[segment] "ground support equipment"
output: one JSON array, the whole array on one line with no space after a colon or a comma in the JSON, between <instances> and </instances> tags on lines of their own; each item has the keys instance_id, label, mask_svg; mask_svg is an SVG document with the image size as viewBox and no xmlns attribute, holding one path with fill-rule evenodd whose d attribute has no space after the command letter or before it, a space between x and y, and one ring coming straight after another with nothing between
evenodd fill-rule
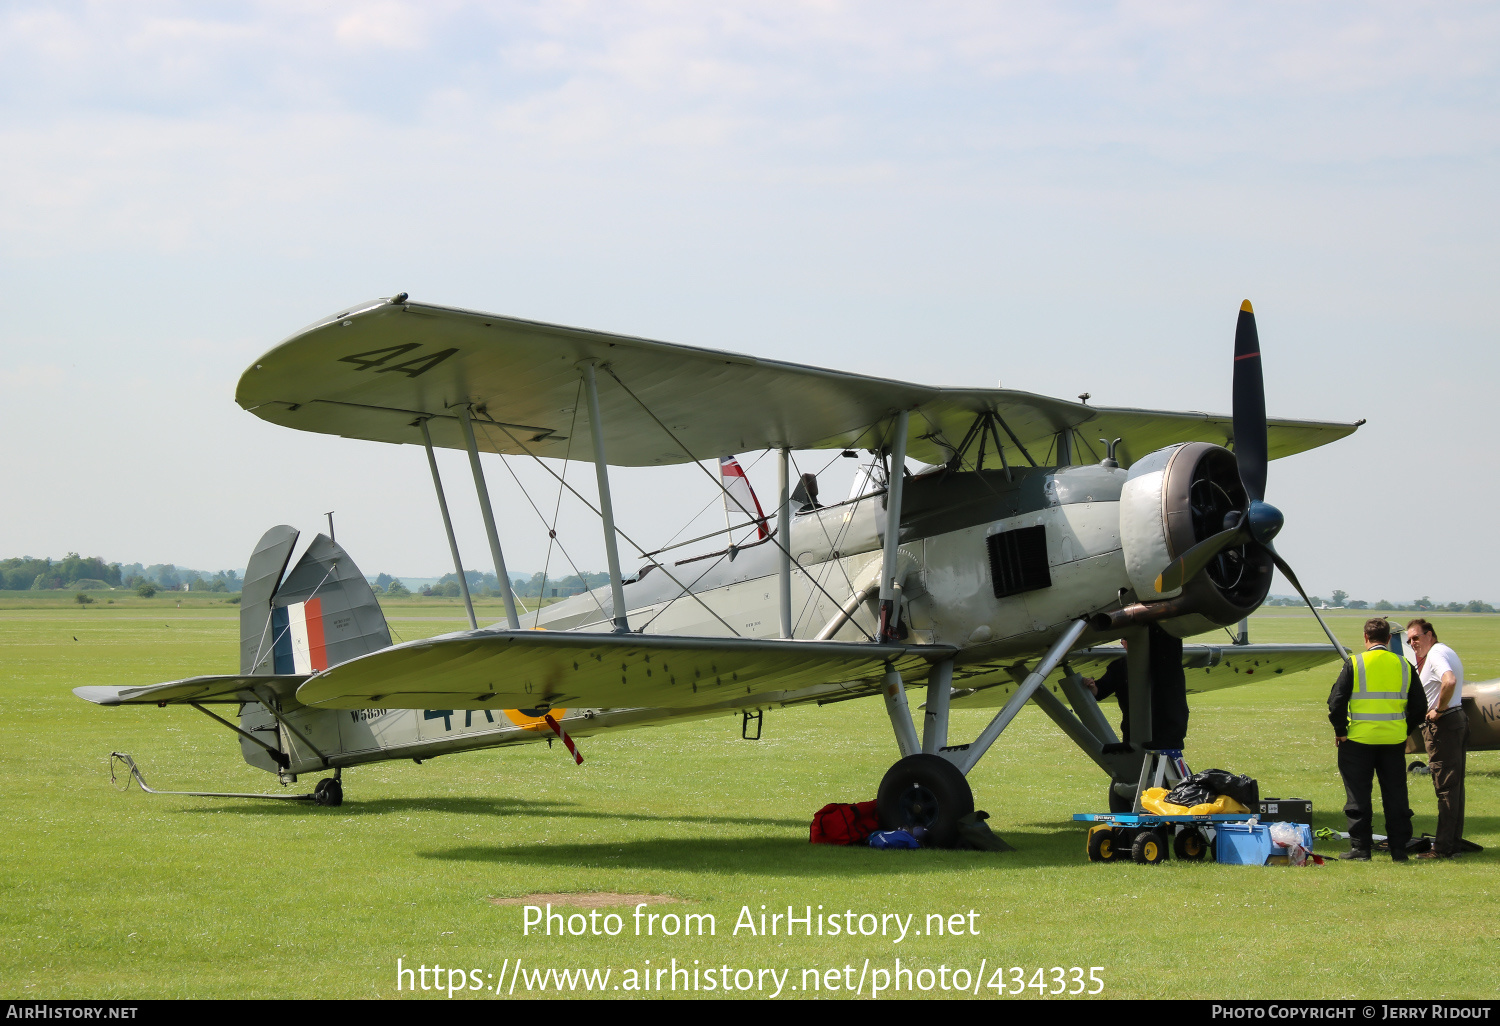
<instances>
[{"instance_id":1,"label":"ground support equipment","mask_svg":"<svg viewBox=\"0 0 1500 1026\"><path fill-rule=\"evenodd\" d=\"M1216 823L1259 820L1257 814L1167 815L1123 813L1079 813L1073 815L1073 821L1095 824L1088 828L1086 848L1090 861L1119 861L1129 858L1140 864L1155 864L1167 859L1170 850L1172 857L1185 861L1197 861L1211 856Z\"/></svg>"}]
</instances>

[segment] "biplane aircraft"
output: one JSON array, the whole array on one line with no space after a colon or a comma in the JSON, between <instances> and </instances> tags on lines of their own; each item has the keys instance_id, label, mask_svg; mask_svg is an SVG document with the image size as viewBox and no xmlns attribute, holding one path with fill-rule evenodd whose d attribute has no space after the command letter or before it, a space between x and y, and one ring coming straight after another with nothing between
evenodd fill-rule
<instances>
[{"instance_id":1,"label":"biplane aircraft","mask_svg":"<svg viewBox=\"0 0 1500 1026\"><path fill-rule=\"evenodd\" d=\"M1149 624L1183 638L1242 622L1264 601L1276 566L1301 593L1296 577L1272 546L1284 518L1265 498L1268 462L1348 436L1359 424L1266 419L1255 314L1243 304L1234 341L1232 416L1101 407L1005 389L940 388L413 302L404 294L350 308L294 334L245 370L235 398L254 415L287 428L424 447L471 627L424 640L393 644L375 595L347 552L320 534L287 573L298 532L273 527L249 559L241 605L240 672L139 687L82 687L76 693L101 705L189 703L238 733L245 760L288 781L331 769L308 798L339 805L343 768L391 758L413 759L561 737L577 757L572 737L682 718L741 715L743 734L767 709L868 698L885 702L899 755L878 789L883 822L925 828L929 844L951 844L974 799L966 777L1027 701L1035 702L1108 777L1111 807L1130 806L1151 752L1118 738L1082 678L1120 656L1128 659L1130 737L1150 737ZM610 583L521 616L511 589L480 453L533 459L600 517ZM609 468L709 463L760 449L778 454L775 506L763 513L740 473L706 471L738 514L703 552L679 557L638 544L614 523ZM476 623L433 447L466 450L507 617L491 627ZM1249 645L1242 631L1231 643L1184 646L1190 692L1254 682L1340 658L1339 644ZM870 456L847 499L821 502L814 476L791 477L794 450L865 450ZM949 739L951 708L996 709L975 740ZM598 506L569 486L554 461L593 463ZM631 578L622 574L620 540L646 560ZM907 692L916 687L924 699L915 718ZM238 707L237 724L209 707Z\"/></svg>"}]
</instances>

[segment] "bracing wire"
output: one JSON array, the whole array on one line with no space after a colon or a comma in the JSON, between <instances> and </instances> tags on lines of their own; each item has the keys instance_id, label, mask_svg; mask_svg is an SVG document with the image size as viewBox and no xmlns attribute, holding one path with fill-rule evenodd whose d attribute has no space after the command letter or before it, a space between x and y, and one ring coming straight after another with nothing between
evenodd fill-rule
<instances>
[{"instance_id":1,"label":"bracing wire","mask_svg":"<svg viewBox=\"0 0 1500 1026\"><path fill-rule=\"evenodd\" d=\"M510 474L525 498L545 527L547 524L547 520L530 496L526 489L502 453L500 456L502 464ZM575 575L586 582L585 578L559 539L556 539L555 528L549 528L549 551L548 558L550 562L550 552L552 544L555 540L557 546L574 570ZM606 612L593 591L589 588L589 593L594 599L602 615ZM542 604L539 599L537 614L538 623ZM544 569L543 591L545 590L546 574Z\"/></svg>"},{"instance_id":2,"label":"bracing wire","mask_svg":"<svg viewBox=\"0 0 1500 1026\"><path fill-rule=\"evenodd\" d=\"M826 523L820 516L818 523L823 532L824 538L829 547L830 553L836 553L853 524L853 517L852 513L841 523L835 535L830 537ZM835 569L844 577L846 585L852 590L853 585L841 558L828 559L823 571L824 580L831 578ZM809 595L798 615L797 622L799 626L816 600L814 595ZM833 601L835 608L840 608L840 604L832 598L823 586L825 582L813 580L820 590ZM794 455L791 461L800 478L802 472ZM833 464L832 459L816 473L822 474ZM857 622L850 620L857 629L864 630ZM872 501L875 497L872 493L870 497ZM841 458L835 455L834 459Z\"/></svg>"},{"instance_id":3,"label":"bracing wire","mask_svg":"<svg viewBox=\"0 0 1500 1026\"><path fill-rule=\"evenodd\" d=\"M538 608L533 626L539 626L541 609L544 602L547 584L549 579L550 561L553 544L557 540L556 527L559 518L563 489L560 484L556 497L552 522L548 527L549 542L543 568L541 587L538 598ZM576 431L577 410L581 399L583 381L580 377L573 406L562 476L564 482L570 461L572 444ZM580 575L574 566L575 576L579 576L587 591L592 595L592 589L587 589L587 580ZM604 608L595 595L595 601L603 615ZM564 552L565 556L573 566L571 558Z\"/></svg>"},{"instance_id":4,"label":"bracing wire","mask_svg":"<svg viewBox=\"0 0 1500 1026\"><path fill-rule=\"evenodd\" d=\"M735 504L748 519L753 520L759 519L742 504L723 484L721 479L715 478L713 474L707 470L692 452L658 416L614 373L613 369L606 365L605 369L616 382L642 409L695 463L715 484L724 495L733 500ZM776 539L774 535L772 537L778 549L786 554L787 558L801 571L806 575L808 580L828 597L830 601L838 605L838 601L823 588L822 584L810 573L801 564L792 553L790 547L790 539ZM876 640L861 627L860 629L870 641Z\"/></svg>"},{"instance_id":5,"label":"bracing wire","mask_svg":"<svg viewBox=\"0 0 1500 1026\"><path fill-rule=\"evenodd\" d=\"M671 548L674 541L680 535L709 509L720 497L716 495L710 497L707 502L654 552L661 552ZM744 469L747 475L772 450L768 449L763 451ZM726 532L714 532L717 533L730 533L726 528ZM756 526L753 523L745 526Z\"/></svg>"},{"instance_id":6,"label":"bracing wire","mask_svg":"<svg viewBox=\"0 0 1500 1026\"><path fill-rule=\"evenodd\" d=\"M602 512L577 491L537 456L504 425L494 421L478 421L485 430L487 439L493 441L487 430L489 426L499 427L510 439L513 443L556 479L594 514L602 519ZM708 612L736 637L742 636L739 632L697 595L692 593L685 588L680 581L663 566L656 564L666 577L671 580L691 596ZM614 531L643 556L647 551L625 532L616 525Z\"/></svg>"}]
</instances>

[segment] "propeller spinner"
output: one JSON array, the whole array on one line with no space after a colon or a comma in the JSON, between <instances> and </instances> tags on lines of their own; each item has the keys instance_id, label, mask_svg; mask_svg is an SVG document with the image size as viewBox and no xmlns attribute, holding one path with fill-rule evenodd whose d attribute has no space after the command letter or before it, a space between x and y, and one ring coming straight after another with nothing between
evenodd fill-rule
<instances>
[{"instance_id":1,"label":"propeller spinner","mask_svg":"<svg viewBox=\"0 0 1500 1026\"><path fill-rule=\"evenodd\" d=\"M1274 506L1264 501L1268 459L1267 428L1260 346L1251 302L1243 301L1236 326L1233 380L1233 421L1234 449L1240 482L1248 499L1244 509L1229 512L1224 519L1224 529L1196 544L1171 562L1159 575L1154 585L1159 592L1175 591L1194 579L1227 549L1253 545L1264 550L1310 608L1337 651L1347 660L1347 654L1312 604L1290 567L1271 544L1284 525L1284 514Z\"/></svg>"}]
</instances>

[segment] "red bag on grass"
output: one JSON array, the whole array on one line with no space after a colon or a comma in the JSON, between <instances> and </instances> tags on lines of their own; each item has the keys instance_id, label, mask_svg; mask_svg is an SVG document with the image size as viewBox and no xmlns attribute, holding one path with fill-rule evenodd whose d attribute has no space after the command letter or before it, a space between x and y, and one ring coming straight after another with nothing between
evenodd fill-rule
<instances>
[{"instance_id":1,"label":"red bag on grass","mask_svg":"<svg viewBox=\"0 0 1500 1026\"><path fill-rule=\"evenodd\" d=\"M875 800L858 803L834 803L825 806L814 815L810 829L810 842L814 844L828 844L847 845L864 843L872 832L879 828L879 818Z\"/></svg>"}]
</instances>

